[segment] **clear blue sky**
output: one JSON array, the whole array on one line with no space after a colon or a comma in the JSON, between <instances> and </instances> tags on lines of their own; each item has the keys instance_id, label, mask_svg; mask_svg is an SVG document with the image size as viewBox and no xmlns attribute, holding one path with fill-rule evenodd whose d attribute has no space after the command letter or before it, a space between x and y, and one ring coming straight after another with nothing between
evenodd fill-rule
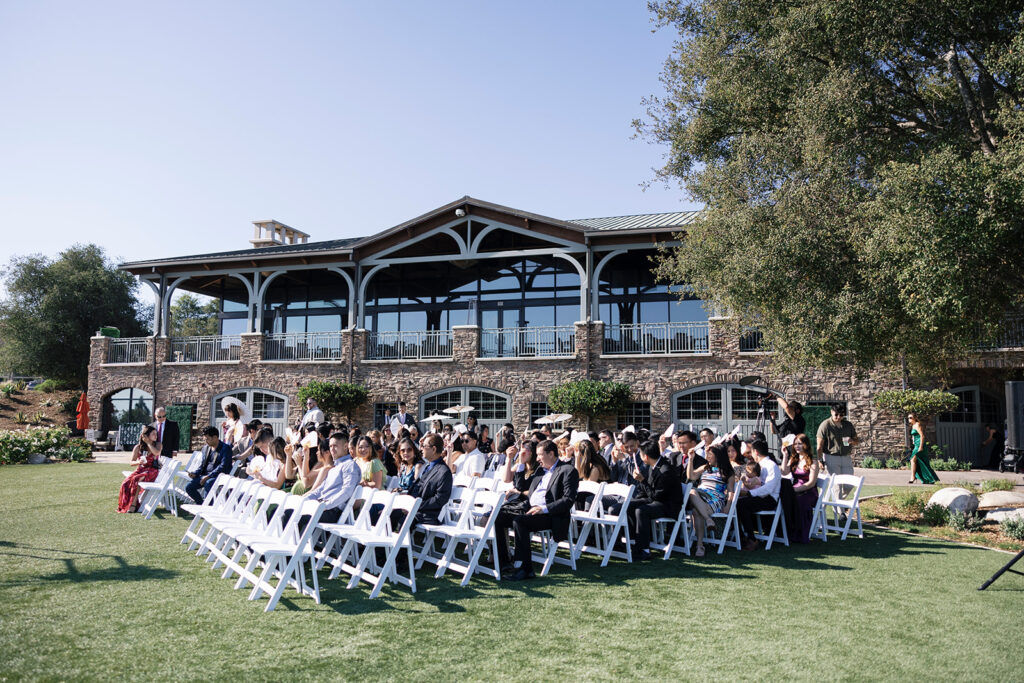
<instances>
[{"instance_id":1,"label":"clear blue sky","mask_svg":"<svg viewBox=\"0 0 1024 683\"><path fill-rule=\"evenodd\" d=\"M674 39L669 31L653 32L645 1L457 2L444 0L396 2L8 2L0 4L0 235L0 261L30 253L54 254L75 241L98 243L120 261L248 247L253 220L275 218L311 234L313 240L372 234L466 194L562 219L692 209L679 187L639 187L661 163L663 148L632 138L631 120L644 114L641 98L661 92L658 75Z\"/></svg>"}]
</instances>

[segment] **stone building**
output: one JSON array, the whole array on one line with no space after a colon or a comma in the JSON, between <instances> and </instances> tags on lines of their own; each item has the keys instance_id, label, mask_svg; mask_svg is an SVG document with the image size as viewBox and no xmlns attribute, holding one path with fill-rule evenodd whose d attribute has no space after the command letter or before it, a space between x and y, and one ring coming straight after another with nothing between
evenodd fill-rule
<instances>
[{"instance_id":1,"label":"stone building","mask_svg":"<svg viewBox=\"0 0 1024 683\"><path fill-rule=\"evenodd\" d=\"M797 376L773 374L755 331L738 337L682 288L655 283L648 261L660 245L670 245L697 216L696 211L565 221L465 197L370 237L311 242L306 234L276 221L257 221L251 249L122 264L150 288L156 297L155 336L141 339L93 338L88 388L92 423L110 429L122 422L142 422L153 405L190 404L197 427L220 421L220 398L234 394L279 432L302 414L296 391L311 379L352 381L368 387L371 402L351 418L362 425L379 424L384 410L403 399L418 417L458 404L473 405L478 422L495 426L509 421L521 429L546 412L549 389L570 379L618 379L632 386L635 400L624 415L609 416L591 427L638 425L661 431L672 421L681 428L754 429L758 397L766 387L810 406L809 416L820 416L830 402L844 403L864 442L858 453L888 454L903 448L903 425L871 407L875 392L900 385L898 373L884 368L860 377L852 371L807 371ZM1003 419L1005 408L998 400L998 384L1021 365L1019 320L1003 350L986 352L964 369L963 393L973 401L974 413L949 416L958 439L969 444L983 421ZM179 289L219 299L218 336L180 338L168 336L171 296ZM755 385L739 386L740 377L760 375Z\"/></svg>"}]
</instances>

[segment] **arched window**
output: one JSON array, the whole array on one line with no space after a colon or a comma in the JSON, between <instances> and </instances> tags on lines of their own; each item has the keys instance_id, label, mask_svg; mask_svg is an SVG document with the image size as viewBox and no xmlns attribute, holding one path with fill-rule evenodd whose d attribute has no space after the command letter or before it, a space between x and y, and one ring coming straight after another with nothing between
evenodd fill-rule
<instances>
[{"instance_id":1,"label":"arched window","mask_svg":"<svg viewBox=\"0 0 1024 683\"><path fill-rule=\"evenodd\" d=\"M149 393L137 388L126 388L111 394L104 399L103 422L103 429L117 429L123 424L131 423L146 424L153 422L153 396Z\"/></svg>"},{"instance_id":2,"label":"arched window","mask_svg":"<svg viewBox=\"0 0 1024 683\"><path fill-rule=\"evenodd\" d=\"M751 386L743 387L737 384L717 384L700 386L676 393L672 399L673 417L678 429L691 429L696 432L706 427L710 428L718 435L727 434L738 426L741 434L745 436L759 428L765 432L770 448L777 450L779 446L778 439L772 433L766 419L770 410L778 415L777 402L773 399L765 402L763 414L758 400L763 396L766 390L762 387Z\"/></svg>"},{"instance_id":3,"label":"arched window","mask_svg":"<svg viewBox=\"0 0 1024 683\"><path fill-rule=\"evenodd\" d=\"M443 413L444 409L459 405L466 405L475 407L473 411L458 417L459 421L464 421L468 414L475 417L480 425L488 425L492 435L505 423L511 420L511 396L503 392L480 387L465 386L463 387L450 387L422 395L419 402L421 417L436 413ZM430 429L427 424L424 429Z\"/></svg>"},{"instance_id":4,"label":"arched window","mask_svg":"<svg viewBox=\"0 0 1024 683\"><path fill-rule=\"evenodd\" d=\"M275 436L283 436L287 425L287 397L282 394L267 389L251 388L241 388L218 394L214 397L211 413L214 425L219 430L226 417L222 409L221 402L223 398L230 396L236 398L249 409L250 416L270 426L274 431Z\"/></svg>"}]
</instances>

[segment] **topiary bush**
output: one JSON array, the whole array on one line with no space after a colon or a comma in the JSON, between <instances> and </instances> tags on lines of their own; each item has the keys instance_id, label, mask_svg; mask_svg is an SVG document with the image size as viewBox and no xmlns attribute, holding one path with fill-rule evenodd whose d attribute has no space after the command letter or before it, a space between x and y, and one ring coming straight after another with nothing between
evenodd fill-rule
<instances>
[{"instance_id":1,"label":"topiary bush","mask_svg":"<svg viewBox=\"0 0 1024 683\"><path fill-rule=\"evenodd\" d=\"M956 531L973 533L981 530L983 526L983 520L975 515L967 513L963 511L953 511L948 516L949 527Z\"/></svg>"},{"instance_id":2,"label":"topiary bush","mask_svg":"<svg viewBox=\"0 0 1024 683\"><path fill-rule=\"evenodd\" d=\"M956 395L946 391L934 390L895 389L880 392L874 397L873 402L876 407L891 414L902 417L912 412L922 418L929 418L942 413L951 412L959 406L960 400Z\"/></svg>"},{"instance_id":3,"label":"topiary bush","mask_svg":"<svg viewBox=\"0 0 1024 683\"><path fill-rule=\"evenodd\" d=\"M601 380L580 380L563 384L552 389L548 397L548 405L553 412L568 413L578 417L585 417L588 429L591 418L598 416L623 412L632 399L632 390L626 383Z\"/></svg>"},{"instance_id":4,"label":"topiary bush","mask_svg":"<svg viewBox=\"0 0 1024 683\"><path fill-rule=\"evenodd\" d=\"M941 526L946 525L949 521L950 512L946 507L937 503L926 504L922 512L922 518L925 524L932 526Z\"/></svg>"},{"instance_id":5,"label":"topiary bush","mask_svg":"<svg viewBox=\"0 0 1024 683\"><path fill-rule=\"evenodd\" d=\"M313 398L325 414L344 415L347 422L351 422L351 415L357 408L366 403L368 396L368 390L362 385L351 383L314 380L301 387L297 393L298 400L301 406L309 398Z\"/></svg>"},{"instance_id":6,"label":"topiary bush","mask_svg":"<svg viewBox=\"0 0 1024 683\"><path fill-rule=\"evenodd\" d=\"M46 379L34 387L35 390L44 393L52 393L56 391L67 390L77 388L77 384L72 381L52 379Z\"/></svg>"},{"instance_id":7,"label":"topiary bush","mask_svg":"<svg viewBox=\"0 0 1024 683\"><path fill-rule=\"evenodd\" d=\"M1000 524L1000 530L1002 534L1012 539L1020 541L1024 541L1024 518L1006 518Z\"/></svg>"},{"instance_id":8,"label":"topiary bush","mask_svg":"<svg viewBox=\"0 0 1024 683\"><path fill-rule=\"evenodd\" d=\"M91 457L92 451L91 445L84 439L72 439L70 430L65 426L55 427L32 428L22 431L0 431L0 465L25 463L32 454L41 454L52 459L70 461L81 461Z\"/></svg>"}]
</instances>

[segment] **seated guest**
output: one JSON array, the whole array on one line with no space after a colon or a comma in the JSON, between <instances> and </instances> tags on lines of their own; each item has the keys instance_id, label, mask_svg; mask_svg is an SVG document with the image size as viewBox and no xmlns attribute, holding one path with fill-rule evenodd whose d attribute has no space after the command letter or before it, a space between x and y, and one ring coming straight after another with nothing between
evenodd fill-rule
<instances>
[{"instance_id":1,"label":"seated guest","mask_svg":"<svg viewBox=\"0 0 1024 683\"><path fill-rule=\"evenodd\" d=\"M316 446L301 449L299 463L296 473L296 482L289 493L296 495L302 495L318 485L326 476L329 470L333 465L333 459L330 454L328 441L318 440Z\"/></svg>"},{"instance_id":2,"label":"seated guest","mask_svg":"<svg viewBox=\"0 0 1024 683\"><path fill-rule=\"evenodd\" d=\"M325 509L320 519L321 523L336 523L360 482L362 475L359 467L348 454L348 435L343 429L333 433L327 443L329 455L333 464L321 482L305 494L307 497L315 499L324 504Z\"/></svg>"},{"instance_id":3,"label":"seated guest","mask_svg":"<svg viewBox=\"0 0 1024 683\"><path fill-rule=\"evenodd\" d=\"M571 448L571 434L569 431L565 431L552 440L557 444L559 455L559 459L566 462L573 463L575 458Z\"/></svg>"},{"instance_id":4,"label":"seated guest","mask_svg":"<svg viewBox=\"0 0 1024 683\"><path fill-rule=\"evenodd\" d=\"M407 438L398 442L398 462L397 475L392 476L399 476L398 491L407 492L415 481L420 477L424 464L417 447L411 439Z\"/></svg>"},{"instance_id":5,"label":"seated guest","mask_svg":"<svg viewBox=\"0 0 1024 683\"><path fill-rule=\"evenodd\" d=\"M808 543L814 511L818 500L817 480L819 473L819 465L814 457L810 440L806 434L800 433L796 437L791 448L786 450L780 470L783 475L791 475L800 523L801 533L795 540L801 543Z\"/></svg>"},{"instance_id":6,"label":"seated guest","mask_svg":"<svg viewBox=\"0 0 1024 683\"><path fill-rule=\"evenodd\" d=\"M672 463L661 455L660 449L656 441L648 439L640 446L639 451L649 470L645 476L638 468L634 469L633 476L636 487L635 495L629 505L628 516L631 529L631 537L635 539L637 551L634 555L634 559L645 560L650 558L651 521L660 517L676 517L683 503L680 480Z\"/></svg>"},{"instance_id":7,"label":"seated guest","mask_svg":"<svg viewBox=\"0 0 1024 683\"><path fill-rule=\"evenodd\" d=\"M431 427L429 433L439 434L443 432L443 425L441 420L433 420L431 423Z\"/></svg>"},{"instance_id":8,"label":"seated guest","mask_svg":"<svg viewBox=\"0 0 1024 683\"><path fill-rule=\"evenodd\" d=\"M139 498L142 490L139 484L143 482L152 482L157 478L159 470L159 458L162 451L162 445L157 440L158 429L150 425L144 427L140 435L139 443L133 448L131 464L138 467L123 482L120 488L119 501L117 511L121 513L133 513L137 511Z\"/></svg>"},{"instance_id":9,"label":"seated guest","mask_svg":"<svg viewBox=\"0 0 1024 683\"><path fill-rule=\"evenodd\" d=\"M356 461L362 473L360 485L383 490L384 486L383 478L385 467L377 455L373 440L368 436L360 436L356 443Z\"/></svg>"},{"instance_id":10,"label":"seated guest","mask_svg":"<svg viewBox=\"0 0 1024 683\"><path fill-rule=\"evenodd\" d=\"M487 458L478 448L478 436L472 431L466 431L462 436L463 453L454 460L454 474L475 477L481 477L486 468Z\"/></svg>"},{"instance_id":11,"label":"seated guest","mask_svg":"<svg viewBox=\"0 0 1024 683\"><path fill-rule=\"evenodd\" d=\"M524 513L529 507L527 494L534 478L538 477L542 473L538 463L536 452L536 443L531 440L525 442L519 450L506 457L501 476L504 482L512 484L512 488L506 492L506 502L502 509L518 514ZM507 564L511 562L511 558L503 557ZM510 449L516 449L514 443Z\"/></svg>"},{"instance_id":12,"label":"seated guest","mask_svg":"<svg viewBox=\"0 0 1024 683\"><path fill-rule=\"evenodd\" d=\"M499 514L495 524L499 558L507 557L507 532L510 527L514 530L515 542L514 561L520 565L511 578L515 580L533 579L531 537L533 532L549 529L555 542L568 540L570 519L578 490L578 474L570 463L558 460L558 446L550 440L545 440L538 445L539 462L544 469L542 475L532 480L527 496L530 507L524 513L513 515ZM506 566L504 570L511 570L512 566Z\"/></svg>"},{"instance_id":13,"label":"seated guest","mask_svg":"<svg viewBox=\"0 0 1024 683\"><path fill-rule=\"evenodd\" d=\"M715 438L715 432L709 428L703 428L698 432L699 436L699 441L696 448L696 454L703 457L704 453L714 440Z\"/></svg>"},{"instance_id":14,"label":"seated guest","mask_svg":"<svg viewBox=\"0 0 1024 683\"><path fill-rule=\"evenodd\" d=\"M498 470L504 467L505 463L508 462L509 458L514 457L518 450L514 440L503 436L497 443L496 447L493 453L487 455L486 470Z\"/></svg>"},{"instance_id":15,"label":"seated guest","mask_svg":"<svg viewBox=\"0 0 1024 683\"><path fill-rule=\"evenodd\" d=\"M249 460L256 454L253 447L255 442L256 437L262 426L262 422L258 419L253 419L247 423L245 436L232 445L232 451L233 461L238 464L239 468L244 469Z\"/></svg>"},{"instance_id":16,"label":"seated guest","mask_svg":"<svg viewBox=\"0 0 1024 683\"><path fill-rule=\"evenodd\" d=\"M687 479L691 481L700 481L699 485L691 491L688 503L693 512L693 524L696 536L696 548L694 553L696 557L703 557L705 552L703 543L706 533L706 528L714 525L713 515L721 512L730 506L735 484L734 471L723 446L719 444L706 449L702 465L697 465L697 458L691 458L687 464Z\"/></svg>"},{"instance_id":17,"label":"seated guest","mask_svg":"<svg viewBox=\"0 0 1024 683\"><path fill-rule=\"evenodd\" d=\"M575 447L575 465L580 481L606 482L611 480L611 472L609 466L602 456L598 454L592 442L588 439L577 443Z\"/></svg>"},{"instance_id":18,"label":"seated guest","mask_svg":"<svg viewBox=\"0 0 1024 683\"><path fill-rule=\"evenodd\" d=\"M763 482L759 487L749 490L741 490L737 506L737 515L745 541L743 545L743 550L755 550L760 544L754 536L756 529L754 515L760 511L771 511L775 509L779 499L781 483L781 474L778 465L770 458L767 442L755 439L750 445L752 456L761 469L761 478Z\"/></svg>"},{"instance_id":19,"label":"seated guest","mask_svg":"<svg viewBox=\"0 0 1024 683\"><path fill-rule=\"evenodd\" d=\"M257 455L253 457L248 469L251 476L265 485L277 489L281 488L285 480L285 442L283 438L273 436L273 430L267 426L260 430L254 442L255 448L264 455Z\"/></svg>"},{"instance_id":20,"label":"seated guest","mask_svg":"<svg viewBox=\"0 0 1024 683\"><path fill-rule=\"evenodd\" d=\"M609 464L612 462L612 452L615 442L614 436L611 430L607 429L603 429L598 433L598 437L600 453Z\"/></svg>"},{"instance_id":21,"label":"seated guest","mask_svg":"<svg viewBox=\"0 0 1024 683\"><path fill-rule=\"evenodd\" d=\"M639 442L634 431L625 431L613 450L614 463L610 463L610 475L612 480L618 483L633 484L633 471L639 467L638 454Z\"/></svg>"},{"instance_id":22,"label":"seated guest","mask_svg":"<svg viewBox=\"0 0 1024 683\"><path fill-rule=\"evenodd\" d=\"M186 485L185 489L188 494L197 504L201 504L213 485L219 473L229 474L232 468L232 449L231 445L220 440L217 427L210 426L202 430L206 444L202 450L202 461L199 469L190 475L191 481Z\"/></svg>"},{"instance_id":23,"label":"seated guest","mask_svg":"<svg viewBox=\"0 0 1024 683\"><path fill-rule=\"evenodd\" d=\"M674 447L669 453L668 458L676 468L681 480L686 480L686 472L688 463L697 445L697 436L694 432L687 430L683 430L673 435Z\"/></svg>"},{"instance_id":24,"label":"seated guest","mask_svg":"<svg viewBox=\"0 0 1024 683\"><path fill-rule=\"evenodd\" d=\"M758 464L752 460L745 462L745 469L741 472L740 477L743 489L750 490L761 486L762 482L760 475L760 468Z\"/></svg>"},{"instance_id":25,"label":"seated guest","mask_svg":"<svg viewBox=\"0 0 1024 683\"><path fill-rule=\"evenodd\" d=\"M453 476L451 471L445 464L443 458L444 441L438 434L427 434L421 441L423 458L426 462L418 478L413 483L408 492L412 496L420 498L421 503L414 521L415 525L439 523L439 514L451 496ZM398 526L403 521L403 517L397 520ZM397 519L393 518L392 523L394 527Z\"/></svg>"}]
</instances>

